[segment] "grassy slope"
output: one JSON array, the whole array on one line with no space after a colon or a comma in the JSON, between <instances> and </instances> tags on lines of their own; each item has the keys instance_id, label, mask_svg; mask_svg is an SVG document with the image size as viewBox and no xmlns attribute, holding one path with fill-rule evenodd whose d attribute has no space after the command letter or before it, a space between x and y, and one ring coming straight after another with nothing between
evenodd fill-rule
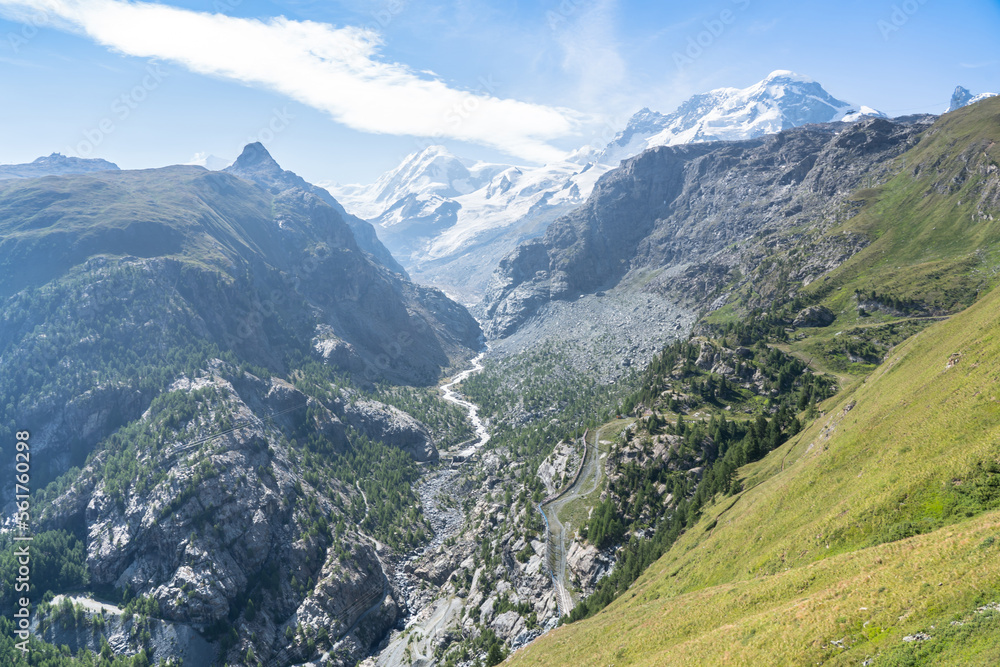
<instances>
[{"instance_id":1,"label":"grassy slope","mask_svg":"<svg viewBox=\"0 0 1000 667\"><path fill-rule=\"evenodd\" d=\"M179 166L160 169L105 173L7 182L0 184L0 292L5 296L31 285L41 285L64 274L67 270L95 254L153 257L166 256L224 270L236 255L251 256L256 253L266 256L275 244L268 231L272 224L268 196L252 185L227 175L208 172L200 168Z\"/></svg>"},{"instance_id":2,"label":"grassy slope","mask_svg":"<svg viewBox=\"0 0 1000 667\"><path fill-rule=\"evenodd\" d=\"M859 214L829 233L855 232L865 234L874 241L826 279L814 282L806 291L824 295L824 302L835 310L856 316L851 300L854 289L915 299L939 309L954 310L971 304L978 290L995 283L995 270L1000 262L1000 220L983 212L996 212L1000 191L997 184L1000 170L1000 99L991 100L947 114L922 136L920 143L898 160L899 174L881 187L857 192L852 199L865 203Z\"/></svg>"},{"instance_id":3,"label":"grassy slope","mask_svg":"<svg viewBox=\"0 0 1000 667\"><path fill-rule=\"evenodd\" d=\"M1000 328L1000 292L994 292L965 312L928 329L900 347L872 377L849 394L830 399L829 413L762 461L743 470L747 491L705 509L703 520L641 578L630 592L596 617L555 631L516 656L513 664L763 664L800 664L846 653L829 645L830 640L845 640L851 660L898 648L902 636L948 620L1000 596L1000 511L982 512L988 503L970 501L965 492L990 477L976 463L1000 460ZM873 547L868 546L892 536L906 523L928 529L944 526L928 534ZM952 352L963 354L957 365L945 368ZM961 641L970 651L982 637Z\"/></svg>"},{"instance_id":4,"label":"grassy slope","mask_svg":"<svg viewBox=\"0 0 1000 667\"><path fill-rule=\"evenodd\" d=\"M872 376L828 402L828 414L764 460L741 471L748 491L706 509L702 521L636 583L631 591L594 618L557 630L515 656L514 664L800 664L827 660L856 664L875 654L884 664L993 664L1000 659L997 619L972 613L976 606L1000 597L1000 512L996 512L999 476L981 463L1000 463L1000 335L1000 291L948 321L931 326L898 348ZM942 307L959 305L974 283L987 284L988 276L968 272L993 260L994 225L973 221L969 196L983 193L982 180L974 174L950 192L929 192L925 181L906 172L879 191L879 199L849 224L866 226L878 240L834 275L824 291L831 306L881 275L898 296L925 294ZM936 161L957 146L977 145L1000 128L999 102L952 115L905 158L912 164L946 171L964 160ZM996 146L984 143L976 168L981 171L996 163ZM938 643L901 643L902 635L922 630L933 634ZM946 368L953 353L962 354L956 365ZM978 622L950 626L970 615ZM915 653L941 650L935 658ZM904 221L900 217L907 208L915 213Z\"/></svg>"}]
</instances>

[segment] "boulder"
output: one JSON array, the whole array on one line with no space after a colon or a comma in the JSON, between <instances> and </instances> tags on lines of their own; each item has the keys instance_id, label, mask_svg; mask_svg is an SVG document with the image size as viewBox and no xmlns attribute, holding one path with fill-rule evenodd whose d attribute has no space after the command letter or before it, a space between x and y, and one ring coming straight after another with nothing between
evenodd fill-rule
<instances>
[{"instance_id":1,"label":"boulder","mask_svg":"<svg viewBox=\"0 0 1000 667\"><path fill-rule=\"evenodd\" d=\"M836 320L836 315L828 308L824 306L809 306L798 313L793 322L793 326L797 328L810 327L825 327L830 325Z\"/></svg>"}]
</instances>

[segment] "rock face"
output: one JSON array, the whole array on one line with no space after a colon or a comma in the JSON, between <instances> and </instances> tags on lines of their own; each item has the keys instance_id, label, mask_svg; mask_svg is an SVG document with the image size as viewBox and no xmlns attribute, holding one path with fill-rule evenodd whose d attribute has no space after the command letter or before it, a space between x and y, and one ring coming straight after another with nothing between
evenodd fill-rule
<instances>
[{"instance_id":1,"label":"rock face","mask_svg":"<svg viewBox=\"0 0 1000 667\"><path fill-rule=\"evenodd\" d=\"M828 308L824 306L810 306L799 312L794 319L793 326L797 328L804 327L825 327L830 325L836 320L836 315Z\"/></svg>"},{"instance_id":2,"label":"rock face","mask_svg":"<svg viewBox=\"0 0 1000 667\"><path fill-rule=\"evenodd\" d=\"M566 563L573 579L583 591L588 593L594 590L598 582L610 572L613 562L609 556L590 544L583 545L577 541L573 541L566 555Z\"/></svg>"},{"instance_id":3,"label":"rock face","mask_svg":"<svg viewBox=\"0 0 1000 667\"><path fill-rule=\"evenodd\" d=\"M415 460L422 462L436 462L440 456L426 427L409 415L396 408L373 401L358 400L346 405L345 416L347 423L371 438L399 448L411 454Z\"/></svg>"},{"instance_id":4,"label":"rock face","mask_svg":"<svg viewBox=\"0 0 1000 667\"><path fill-rule=\"evenodd\" d=\"M207 403L188 424L175 424L186 437L158 446L144 434L164 431L163 415L155 405L130 432L136 443L140 483L123 486L118 478L108 475L108 460L118 460L114 445L90 462L73 488L55 501L41 524L47 528L73 527L82 513L87 533L87 566L94 585L130 591L156 601L163 620L203 629L215 625L237 623L242 627L237 646L228 648L228 661L237 661L250 649L267 664L289 664L311 658L313 649L298 627L324 632L330 644L339 644L343 660L357 659L393 625L399 610L375 550L355 531L327 534L316 528L317 517L332 523L345 518L344 502L356 498L355 490L331 479L325 482L332 489L322 494L299 475L285 434L294 433L302 419L312 420L336 448L348 446L342 422L328 406L304 395L280 380L265 381L218 363L197 379L181 378L170 389L177 394L201 396ZM366 420L389 422L397 416L378 404L365 405ZM224 414L238 426L215 437L199 437L205 430L212 431Z\"/></svg>"},{"instance_id":5,"label":"rock face","mask_svg":"<svg viewBox=\"0 0 1000 667\"><path fill-rule=\"evenodd\" d=\"M190 667L211 667L217 656L218 646L205 640L193 626L140 615L126 615L121 608L85 598L75 597L63 602L64 596L55 596L49 609L41 610L33 617L32 630L34 635L54 646L68 646L74 654L84 649L99 655L102 647L102 638L106 640L117 655L133 656L144 648L152 649L152 653L161 660L171 658ZM148 633L149 640L143 639L144 633Z\"/></svg>"},{"instance_id":6,"label":"rock face","mask_svg":"<svg viewBox=\"0 0 1000 667\"><path fill-rule=\"evenodd\" d=\"M677 301L705 307L701 300L746 264L759 263L770 233L806 223L820 231L851 211L844 198L866 178L875 179L887 173L887 161L912 146L928 118L899 123L875 118L854 123L807 126L748 141L728 143L708 143L656 148L631 159L600 180L586 205L552 224L543 238L523 243L498 265L483 303L488 337L506 337L530 319L543 304L630 283ZM809 255L797 269L807 278L832 269L863 246L862 238L844 237L837 247L827 247Z\"/></svg>"}]
</instances>

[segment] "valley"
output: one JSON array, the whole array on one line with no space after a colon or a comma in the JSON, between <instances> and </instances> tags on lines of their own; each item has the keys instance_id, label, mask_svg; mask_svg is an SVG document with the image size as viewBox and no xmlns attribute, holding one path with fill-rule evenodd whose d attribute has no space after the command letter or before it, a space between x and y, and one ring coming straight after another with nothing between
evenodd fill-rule
<instances>
[{"instance_id":1,"label":"valley","mask_svg":"<svg viewBox=\"0 0 1000 667\"><path fill-rule=\"evenodd\" d=\"M608 147L538 171L466 161L434 148L413 156L370 188L348 188L343 202L280 166L258 142L222 172L191 166L119 171L112 163L45 160L10 167L0 185L0 437L31 426L35 467L32 663L15 654L11 616L16 559L13 524L0 531L0 662L127 667L186 664L492 667L496 665L841 664L990 664L996 661L1000 594L1000 476L997 321L1000 316L1000 99L971 97L948 114L892 117L832 98L813 81L779 70L757 85L697 95L672 115L642 111Z\"/></svg>"}]
</instances>

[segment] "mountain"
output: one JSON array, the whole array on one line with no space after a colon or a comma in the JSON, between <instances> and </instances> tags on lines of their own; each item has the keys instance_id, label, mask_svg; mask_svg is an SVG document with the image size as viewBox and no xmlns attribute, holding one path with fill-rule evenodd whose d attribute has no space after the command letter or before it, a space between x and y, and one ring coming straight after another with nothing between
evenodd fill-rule
<instances>
[{"instance_id":1,"label":"mountain","mask_svg":"<svg viewBox=\"0 0 1000 667\"><path fill-rule=\"evenodd\" d=\"M434 289L418 287L362 251L345 219L289 172L280 172L260 145L249 147L231 169L237 173L282 176L267 189L233 174L181 166L139 171L112 171L55 178L12 180L0 187L0 297L5 304L0 332L0 360L9 383L4 395L32 395L48 386L48 399L19 408L18 415L49 424L37 437L37 447L55 449L36 474L73 465L120 420L136 419L149 398L131 375L111 383L85 374L95 355L124 347L139 355L135 365L153 364L172 349L194 343L201 349L215 348L276 372L287 372L290 356L310 355L360 379L434 383L442 369L478 346L479 328L465 310ZM128 395L112 412L89 415L86 429L76 422L89 400ZM80 332L44 335L64 326L50 319L57 312L80 323ZM51 366L49 354L65 360L65 366ZM75 374L72 382L54 382L63 373ZM23 375L31 361L38 362L31 373ZM56 348L41 342L59 340Z\"/></svg>"},{"instance_id":2,"label":"mountain","mask_svg":"<svg viewBox=\"0 0 1000 667\"><path fill-rule=\"evenodd\" d=\"M880 112L836 99L814 80L788 71L777 70L761 81L743 89L721 88L691 97L670 114L660 114L644 108L631 118L625 129L612 140L599 156L599 162L614 164L654 147L700 142L742 140L775 133L803 125L838 121L851 122L866 116L885 117Z\"/></svg>"},{"instance_id":3,"label":"mountain","mask_svg":"<svg viewBox=\"0 0 1000 667\"><path fill-rule=\"evenodd\" d=\"M849 210L848 194L864 182L881 178L892 159L911 147L929 119L901 123L873 117L848 126L841 124L812 125L740 142L719 142L657 147L627 161L600 181L585 205L550 225L543 237L524 243L499 263L484 300L487 336L497 338L511 335L545 305L557 301L574 302L580 295L615 289L619 292L644 292L691 309L704 308L719 283L747 268L774 232L806 226L794 243L802 247ZM826 239L806 255L807 259L798 269L803 279L814 279L860 249L861 238ZM758 290L781 290L771 276Z\"/></svg>"},{"instance_id":4,"label":"mountain","mask_svg":"<svg viewBox=\"0 0 1000 667\"><path fill-rule=\"evenodd\" d=\"M467 304L478 302L492 266L521 240L540 234L552 219L582 203L596 180L607 168L599 165L567 162L533 168L473 162L456 157L440 146L432 146L406 157L401 164L368 186L332 186L331 190L348 208L375 224L381 239L417 281L438 286Z\"/></svg>"},{"instance_id":5,"label":"mountain","mask_svg":"<svg viewBox=\"0 0 1000 667\"><path fill-rule=\"evenodd\" d=\"M510 166L469 161L455 157L443 147L432 145L416 153L410 154L395 168L385 173L375 182L367 186L345 186L343 200L359 214L367 218L374 218L408 195L413 195L422 200L437 197L443 199L455 197L472 192L488 184L492 178Z\"/></svg>"},{"instance_id":6,"label":"mountain","mask_svg":"<svg viewBox=\"0 0 1000 667\"><path fill-rule=\"evenodd\" d=\"M974 95L967 89L959 85L953 93L951 100L946 112L950 112L966 106L997 95L997 93L982 93Z\"/></svg>"},{"instance_id":7,"label":"mountain","mask_svg":"<svg viewBox=\"0 0 1000 667\"><path fill-rule=\"evenodd\" d=\"M389 251L379 240L371 224L355 216L349 214L339 202L333 198L327 190L308 183L296 174L282 169L258 141L248 145L238 159L224 171L253 182L275 194L290 189L301 190L318 199L330 207L349 225L360 248L371 255L379 263L407 278L406 273Z\"/></svg>"},{"instance_id":8,"label":"mountain","mask_svg":"<svg viewBox=\"0 0 1000 667\"><path fill-rule=\"evenodd\" d=\"M279 167L260 144L251 144L225 173L185 166L10 180L0 184L0 437L30 433L35 568L31 596L40 602L44 591L96 593L107 598L109 631L77 633L74 618L40 604L33 632L51 643L101 652L101 639L111 636L118 652L157 651L157 660L198 657L194 664L241 663L249 653L272 665L301 664L337 645L343 662L354 664L393 626L402 609L377 552L397 558L431 531L413 486L420 474L416 463L437 461L439 444L456 444L466 436L458 418L434 400L441 371L471 357L480 345L481 329L465 309L434 289L417 286L364 250L331 196ZM10 534L0 540L3 586L0 608L13 614ZM400 401L423 422L378 399ZM14 511L12 490L1 496L6 515Z\"/></svg>"},{"instance_id":9,"label":"mountain","mask_svg":"<svg viewBox=\"0 0 1000 667\"><path fill-rule=\"evenodd\" d=\"M728 306L703 313L698 335L667 346L648 368L636 392L617 408L626 418L609 423L627 431L607 448L606 485L568 552L615 557L615 565L565 624L511 657L514 665L634 664L638 665L749 664L989 665L1000 659L1000 575L995 565L1000 509L1000 414L994 389L1000 346L994 333L1000 313L996 257L989 251L1000 234L999 100L987 100L926 123L905 152L885 162L886 172L860 183L820 238L863 237L862 248L820 275L802 271L819 247L802 241L803 227L765 229L749 280L733 274L722 290ZM568 568L587 563L566 558Z\"/></svg>"},{"instance_id":10,"label":"mountain","mask_svg":"<svg viewBox=\"0 0 1000 667\"><path fill-rule=\"evenodd\" d=\"M368 186L333 186L332 191L352 211L374 223L384 243L418 281L438 286L468 304L480 302L495 264L521 242L540 236L551 222L583 204L600 178L620 161L652 147L712 141L749 139L805 124L837 121L854 122L868 115L881 116L879 112L835 99L813 80L788 72L778 71L747 89L724 88L692 97L671 114L664 115L645 109L637 113L619 135L605 148L583 147L559 163L536 167L474 163L451 155L444 148L433 146L407 157L401 164Z\"/></svg>"},{"instance_id":11,"label":"mountain","mask_svg":"<svg viewBox=\"0 0 1000 667\"><path fill-rule=\"evenodd\" d=\"M31 178L54 175L79 174L119 170L118 166L103 159L89 159L73 157L68 157L58 153L54 153L46 157L40 157L30 163L14 165L0 165L0 180L12 179Z\"/></svg>"}]
</instances>

